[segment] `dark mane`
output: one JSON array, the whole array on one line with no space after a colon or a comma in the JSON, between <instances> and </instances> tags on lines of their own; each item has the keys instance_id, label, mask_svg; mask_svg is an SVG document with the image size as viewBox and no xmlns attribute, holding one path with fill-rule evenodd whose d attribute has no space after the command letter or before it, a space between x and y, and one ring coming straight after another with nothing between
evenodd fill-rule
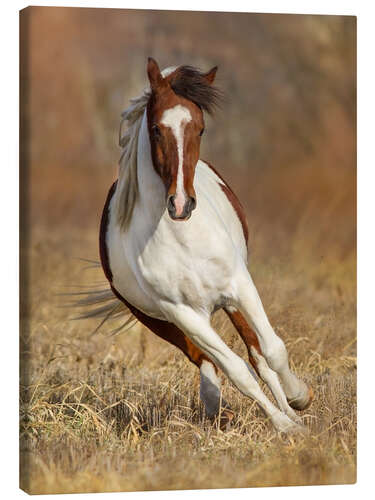
<instances>
[{"instance_id":1,"label":"dark mane","mask_svg":"<svg viewBox=\"0 0 375 500\"><path fill-rule=\"evenodd\" d=\"M176 94L193 102L199 107L210 114L212 114L219 105L223 98L223 93L216 87L209 84L205 78L205 74L191 66L185 65L179 67L167 78L173 90Z\"/></svg>"}]
</instances>

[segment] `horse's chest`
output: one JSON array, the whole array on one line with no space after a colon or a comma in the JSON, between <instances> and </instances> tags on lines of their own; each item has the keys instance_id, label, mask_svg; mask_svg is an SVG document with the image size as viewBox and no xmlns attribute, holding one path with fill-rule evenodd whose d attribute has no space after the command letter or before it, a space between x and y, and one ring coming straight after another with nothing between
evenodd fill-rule
<instances>
[{"instance_id":1,"label":"horse's chest","mask_svg":"<svg viewBox=\"0 0 375 500\"><path fill-rule=\"evenodd\" d=\"M233 247L233 243L224 229L212 219L194 214L191 220L183 223L172 222L165 218L151 231L144 227L136 232L135 227L124 233L119 232L115 224L111 224L108 234L108 244L114 286L127 301L144 312L154 317L160 317L161 302L165 301L180 304L188 304L192 307L211 311L230 300L239 257Z\"/></svg>"},{"instance_id":2,"label":"horse's chest","mask_svg":"<svg viewBox=\"0 0 375 500\"><path fill-rule=\"evenodd\" d=\"M137 265L142 279L145 284L158 298L179 303L187 303L193 306L209 308L215 307L229 292L232 278L234 273L235 260L233 255L223 242L219 243L216 238L211 238L207 233L204 237L191 239L187 236L172 235L167 231L162 230L150 239L137 259Z\"/></svg>"}]
</instances>

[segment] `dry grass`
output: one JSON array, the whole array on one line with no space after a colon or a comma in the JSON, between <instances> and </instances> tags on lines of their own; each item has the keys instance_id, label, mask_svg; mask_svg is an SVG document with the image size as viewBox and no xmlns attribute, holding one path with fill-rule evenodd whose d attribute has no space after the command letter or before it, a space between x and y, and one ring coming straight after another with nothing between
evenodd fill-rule
<instances>
[{"instance_id":1,"label":"dry grass","mask_svg":"<svg viewBox=\"0 0 375 500\"><path fill-rule=\"evenodd\" d=\"M307 265L307 272L298 274L289 266L261 265L254 262L253 272L272 322L287 344L293 369L312 385L317 396L303 418L310 433L305 437L279 437L254 402L246 399L225 380L223 392L237 414L230 431L222 432L206 419L199 397L199 373L179 352L138 325L123 335L111 338L105 332L90 336L97 322L67 322L66 315L73 313L57 307L59 299L51 295L64 284L101 280L103 275L87 271L81 272L82 264L67 256L82 253L82 248L95 248L95 232L82 233L63 239L52 233L35 231L29 254L31 280L30 315L24 324L21 346L23 361L21 396L21 424L22 488L33 493L51 493L177 489L352 483L356 476L356 386L354 268L353 257L336 264ZM214 320L225 340L240 355L245 356L245 347L220 312ZM330 280L321 286L324 274Z\"/></svg>"}]
</instances>

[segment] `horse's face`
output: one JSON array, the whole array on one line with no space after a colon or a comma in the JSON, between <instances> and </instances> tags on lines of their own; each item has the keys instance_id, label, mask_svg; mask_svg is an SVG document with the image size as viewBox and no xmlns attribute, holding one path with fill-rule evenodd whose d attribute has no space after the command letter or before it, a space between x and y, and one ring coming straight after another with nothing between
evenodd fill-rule
<instances>
[{"instance_id":1,"label":"horse's face","mask_svg":"<svg viewBox=\"0 0 375 500\"><path fill-rule=\"evenodd\" d=\"M166 190L166 205L170 216L173 220L180 221L188 220L196 205L196 194L194 188L194 177L196 165L199 158L201 137L204 130L204 123L202 110L193 102L176 94L170 84L173 74L163 78L156 62L150 57L147 68L152 92L147 108L148 128L150 139L152 159L155 170L161 178ZM207 73L207 81L213 81L213 76Z\"/></svg>"}]
</instances>

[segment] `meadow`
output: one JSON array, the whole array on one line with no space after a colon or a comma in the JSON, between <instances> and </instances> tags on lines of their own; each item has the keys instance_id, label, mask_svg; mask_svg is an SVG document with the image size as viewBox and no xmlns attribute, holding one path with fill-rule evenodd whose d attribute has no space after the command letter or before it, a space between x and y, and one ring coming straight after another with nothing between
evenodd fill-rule
<instances>
[{"instance_id":1,"label":"meadow","mask_svg":"<svg viewBox=\"0 0 375 500\"><path fill-rule=\"evenodd\" d=\"M293 369L312 385L315 392L315 401L303 415L303 421L309 431L307 436L279 437L255 403L245 398L225 380L223 394L237 414L229 430L224 432L206 418L199 397L199 372L178 351L138 325L113 338L105 329L91 336L99 320L68 321L74 313L58 307L55 286L45 287L46 281L66 283L67 261L74 285L92 283L104 279L97 270L97 280L90 271L82 271L82 263L68 256L95 246L96 232L76 235L74 249L55 235L44 234L42 243L31 250L33 289L31 304L30 334L25 339L21 334L21 349L25 356L23 366L26 371L21 388L21 439L24 477L22 487L34 493L228 487L348 483L355 482L356 406L355 302L352 292L354 274L351 259L339 267L337 279L325 280L324 276L333 272L332 263L322 263L306 273L293 267L292 261L284 265L254 257L253 274L272 322L286 343ZM241 340L221 313L217 313L214 321L227 344L245 358L246 352Z\"/></svg>"},{"instance_id":2,"label":"meadow","mask_svg":"<svg viewBox=\"0 0 375 500\"><path fill-rule=\"evenodd\" d=\"M353 483L356 479L356 267L355 20L331 16L287 16L220 14L178 13L46 8L30 8L23 21L28 56L21 67L21 140L21 239L20 424L21 488L33 494L332 484ZM185 62L208 68L219 62L220 83L227 97L216 117L208 120L201 156L211 161L239 196L245 208L249 226L250 270L272 325L286 343L292 369L312 386L316 396L310 408L301 413L307 435L279 436L254 402L244 397L223 377L223 395L236 414L226 431L207 418L199 398L199 372L178 351L138 324L122 334L111 336L108 324L93 334L99 320L72 320L78 311L65 307L66 297L58 294L105 282L101 269L89 269L79 258L98 260L98 227L106 193L117 173L116 161L120 153L116 143L120 112L145 84L146 55L154 55L162 66ZM222 337L234 351L246 359L246 347L220 311L212 319ZM199 55L192 40L201 39Z\"/></svg>"}]
</instances>

